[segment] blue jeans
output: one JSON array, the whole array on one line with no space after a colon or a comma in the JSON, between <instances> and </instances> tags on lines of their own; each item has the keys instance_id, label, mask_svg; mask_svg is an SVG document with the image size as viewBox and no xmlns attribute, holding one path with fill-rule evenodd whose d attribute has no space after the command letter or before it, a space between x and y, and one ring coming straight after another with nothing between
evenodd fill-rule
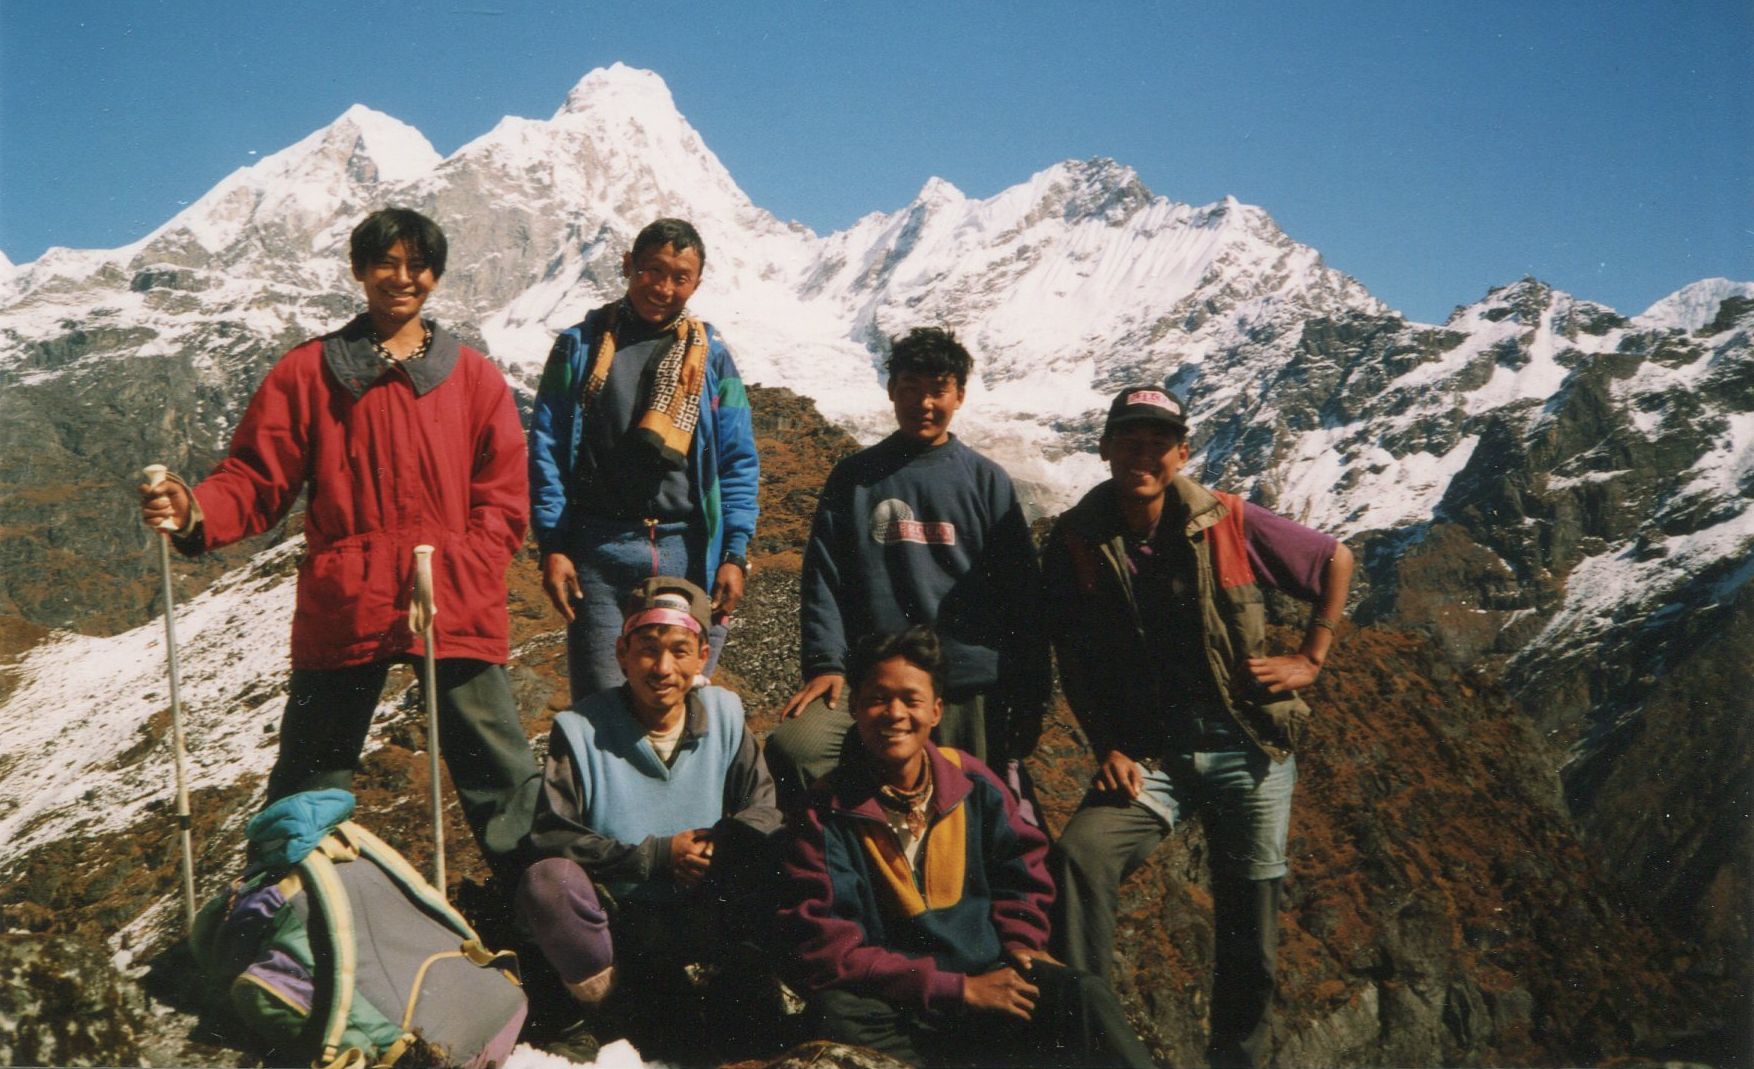
<instances>
[{"instance_id":1,"label":"blue jeans","mask_svg":"<svg viewBox=\"0 0 1754 1069\"><path fill-rule=\"evenodd\" d=\"M625 682L613 649L621 628L623 599L636 584L657 574L691 578L696 573L705 573L709 584L717 567L690 567L705 555L705 533L686 521L658 524L654 533L642 522L599 521L586 519L576 524L567 549L583 592L581 600L574 604L575 618L566 631L572 702ZM708 633L709 651L703 674L711 675L724 644L728 629L722 621L715 620Z\"/></svg>"},{"instance_id":2,"label":"blue jeans","mask_svg":"<svg viewBox=\"0 0 1754 1069\"><path fill-rule=\"evenodd\" d=\"M1260 751L1247 745L1232 750L1172 754L1163 759L1161 770L1146 770L1144 788L1135 803L1151 811L1169 830L1203 810L1215 876L1249 880L1279 879L1288 871L1285 855L1296 770L1295 757L1276 764Z\"/></svg>"}]
</instances>

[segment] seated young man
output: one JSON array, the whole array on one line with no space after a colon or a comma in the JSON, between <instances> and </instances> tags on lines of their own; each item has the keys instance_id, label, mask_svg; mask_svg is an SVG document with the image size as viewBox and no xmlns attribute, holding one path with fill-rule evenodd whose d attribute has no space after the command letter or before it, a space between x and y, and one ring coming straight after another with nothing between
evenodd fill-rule
<instances>
[{"instance_id":1,"label":"seated young man","mask_svg":"<svg viewBox=\"0 0 1754 1069\"><path fill-rule=\"evenodd\" d=\"M918 625L898 634L867 635L849 657L848 672L855 726L845 759L813 787L789 828L780 919L796 986L808 991L823 1034L835 1041L870 1047L912 1064L1152 1065L1104 982L1059 964L1045 952L1053 888L1046 875L1044 834L1019 818L1016 802L989 769L972 755L928 741L942 714L943 658L935 632Z\"/></svg>"},{"instance_id":2,"label":"seated young man","mask_svg":"<svg viewBox=\"0 0 1754 1069\"><path fill-rule=\"evenodd\" d=\"M774 860L770 838L780 825L772 783L737 696L721 688L692 686L705 660L711 603L703 590L683 578L654 577L638 585L625 604L622 634L614 646L626 683L586 698L555 718L531 840L541 859L524 874L517 892L518 917L575 999L590 1006L601 1002L615 982L616 964L636 964L645 973L716 958L727 945L753 936L764 905L770 911Z\"/></svg>"}]
</instances>

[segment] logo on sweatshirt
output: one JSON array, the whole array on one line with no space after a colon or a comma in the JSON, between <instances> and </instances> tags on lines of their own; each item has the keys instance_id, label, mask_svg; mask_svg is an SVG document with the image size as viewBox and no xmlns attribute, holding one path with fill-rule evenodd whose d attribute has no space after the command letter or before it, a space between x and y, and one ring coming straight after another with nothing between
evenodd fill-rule
<instances>
[{"instance_id":1,"label":"logo on sweatshirt","mask_svg":"<svg viewBox=\"0 0 1754 1069\"><path fill-rule=\"evenodd\" d=\"M872 509L870 528L872 539L880 544L909 543L953 546L958 543L954 524L947 522L926 522L915 519L911 506L897 499L885 499Z\"/></svg>"}]
</instances>

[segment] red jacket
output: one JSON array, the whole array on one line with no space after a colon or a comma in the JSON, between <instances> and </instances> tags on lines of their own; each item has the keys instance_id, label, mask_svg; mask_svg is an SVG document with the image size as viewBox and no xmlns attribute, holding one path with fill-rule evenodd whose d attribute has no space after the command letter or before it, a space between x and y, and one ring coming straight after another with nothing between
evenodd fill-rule
<instances>
[{"instance_id":1,"label":"red jacket","mask_svg":"<svg viewBox=\"0 0 1754 1069\"><path fill-rule=\"evenodd\" d=\"M292 634L292 667L323 670L423 652L423 644L407 625L416 544L433 544L436 655L504 663L509 655L505 571L528 526L526 449L513 398L503 376L485 358L436 326L428 356L387 370L372 349L361 317L339 331L291 349L270 371L248 406L223 463L193 490L202 518L193 549L215 548L266 530L283 518L307 483L310 488Z\"/></svg>"}]
</instances>

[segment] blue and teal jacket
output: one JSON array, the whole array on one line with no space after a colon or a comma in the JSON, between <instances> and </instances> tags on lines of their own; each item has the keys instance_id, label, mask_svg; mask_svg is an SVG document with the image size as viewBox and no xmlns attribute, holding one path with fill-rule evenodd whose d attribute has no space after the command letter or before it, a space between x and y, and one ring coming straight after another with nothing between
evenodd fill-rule
<instances>
[{"instance_id":1,"label":"blue and teal jacket","mask_svg":"<svg viewBox=\"0 0 1754 1069\"><path fill-rule=\"evenodd\" d=\"M945 1010L962 1003L964 980L1003 963L1009 950L1045 950L1054 889L1045 865L1047 846L1043 832L1021 820L1012 797L990 770L971 754L927 744L934 784L925 834L914 865L908 866L877 797L878 785L855 754L813 788L802 810L789 815L780 926L788 945L789 980L809 991L838 988L918 1009Z\"/></svg>"},{"instance_id":2,"label":"blue and teal jacket","mask_svg":"<svg viewBox=\"0 0 1754 1069\"><path fill-rule=\"evenodd\" d=\"M719 332L707 323L709 345L698 423L692 442L691 466L697 514L705 523L706 552L703 560L690 562L688 579L708 590L725 554L746 555L758 514L759 467L747 394L730 352ZM582 322L560 333L550 353L537 390L529 431L529 475L533 531L541 552L565 551L576 520L570 493L583 424L580 402L591 355L614 304L591 311Z\"/></svg>"}]
</instances>

